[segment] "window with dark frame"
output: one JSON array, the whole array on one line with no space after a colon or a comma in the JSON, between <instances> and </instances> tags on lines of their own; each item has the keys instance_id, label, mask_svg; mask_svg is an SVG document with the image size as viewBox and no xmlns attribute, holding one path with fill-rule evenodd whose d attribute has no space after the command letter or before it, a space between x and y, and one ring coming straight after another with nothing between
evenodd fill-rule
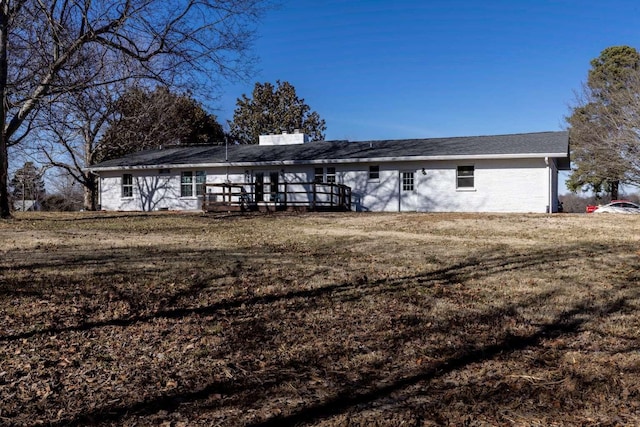
<instances>
[{"instance_id":1,"label":"window with dark frame","mask_svg":"<svg viewBox=\"0 0 640 427\"><path fill-rule=\"evenodd\" d=\"M336 171L335 167L327 167L326 172L326 182L329 183L335 183L336 181Z\"/></svg>"},{"instance_id":2,"label":"window with dark frame","mask_svg":"<svg viewBox=\"0 0 640 427\"><path fill-rule=\"evenodd\" d=\"M474 166L457 166L457 188L474 188Z\"/></svg>"},{"instance_id":3,"label":"window with dark frame","mask_svg":"<svg viewBox=\"0 0 640 427\"><path fill-rule=\"evenodd\" d=\"M322 167L316 167L314 170L314 182L317 183L322 183L324 180L324 171Z\"/></svg>"},{"instance_id":4,"label":"window with dark frame","mask_svg":"<svg viewBox=\"0 0 640 427\"><path fill-rule=\"evenodd\" d=\"M369 180L378 180L380 176L379 173L379 165L372 165L370 166L369 167Z\"/></svg>"},{"instance_id":5,"label":"window with dark frame","mask_svg":"<svg viewBox=\"0 0 640 427\"><path fill-rule=\"evenodd\" d=\"M414 172L403 172L402 175L402 190L405 191L414 191Z\"/></svg>"},{"instance_id":6,"label":"window with dark frame","mask_svg":"<svg viewBox=\"0 0 640 427\"><path fill-rule=\"evenodd\" d=\"M122 177L122 197L124 198L128 198L133 197L133 179L132 174L123 174Z\"/></svg>"}]
</instances>

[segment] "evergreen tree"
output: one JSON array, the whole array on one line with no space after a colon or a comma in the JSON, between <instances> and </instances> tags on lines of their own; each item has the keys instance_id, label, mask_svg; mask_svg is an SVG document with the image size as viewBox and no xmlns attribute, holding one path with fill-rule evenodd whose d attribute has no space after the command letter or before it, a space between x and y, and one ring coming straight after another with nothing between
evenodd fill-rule
<instances>
[{"instance_id":1,"label":"evergreen tree","mask_svg":"<svg viewBox=\"0 0 640 427\"><path fill-rule=\"evenodd\" d=\"M633 183L637 181L638 173L638 150L639 146L638 133L640 124L638 120L640 88L640 54L635 48L627 46L613 46L602 51L599 57L592 60L587 80L580 98L567 119L570 126L572 157L574 168L569 178L568 187L575 191L580 189L591 190L597 193L606 192L614 199L618 198L618 189L621 182Z\"/></svg>"},{"instance_id":2,"label":"evergreen tree","mask_svg":"<svg viewBox=\"0 0 640 427\"><path fill-rule=\"evenodd\" d=\"M290 83L277 81L275 86L270 83L256 83L251 98L243 94L237 101L237 106L234 112L233 121L229 123L231 136L237 142L244 144L257 144L260 135L288 132L293 133L296 129L309 135L310 139L315 141L324 139L326 127L325 120L321 118L317 112L311 110L304 100L298 97L294 88Z\"/></svg>"},{"instance_id":3,"label":"evergreen tree","mask_svg":"<svg viewBox=\"0 0 640 427\"><path fill-rule=\"evenodd\" d=\"M224 142L224 131L215 116L206 112L200 103L189 96L174 94L162 86L152 91L138 87L131 89L116 101L114 117L110 122L98 146L99 150L95 157L96 162L123 156L132 152L165 145L206 144L220 144Z\"/></svg>"},{"instance_id":4,"label":"evergreen tree","mask_svg":"<svg viewBox=\"0 0 640 427\"><path fill-rule=\"evenodd\" d=\"M17 170L10 181L9 186L11 190L11 195L15 201L27 200L41 202L45 196L45 185L42 174L35 166L32 162L26 162L23 167Z\"/></svg>"}]
</instances>

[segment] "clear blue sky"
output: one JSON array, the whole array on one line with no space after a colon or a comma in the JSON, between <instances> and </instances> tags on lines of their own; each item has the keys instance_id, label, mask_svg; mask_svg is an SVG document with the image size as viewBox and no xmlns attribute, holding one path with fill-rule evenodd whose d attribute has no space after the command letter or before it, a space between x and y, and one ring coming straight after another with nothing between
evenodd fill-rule
<instances>
[{"instance_id":1,"label":"clear blue sky","mask_svg":"<svg viewBox=\"0 0 640 427\"><path fill-rule=\"evenodd\" d=\"M640 2L629 0L379 0L358 1L281 0L280 7L268 13L260 25L255 49L260 58L259 72L254 80L246 84L226 86L216 113L223 124L232 118L236 100L244 93L250 96L255 82L289 81L296 89L297 94L327 122L326 139L370 140L482 135L561 130L565 128L564 118L587 74L592 59L608 46L627 45L640 49ZM561 184L560 192L568 192ZM561 183L568 175L562 173Z\"/></svg>"},{"instance_id":2,"label":"clear blue sky","mask_svg":"<svg viewBox=\"0 0 640 427\"><path fill-rule=\"evenodd\" d=\"M344 1L281 0L280 7L267 13L259 27L255 52L260 56L259 71L254 80L245 84L226 86L217 111L220 121L231 120L236 99L244 93L250 95L255 82L287 81L294 85L298 95L327 121L326 139L368 140L494 134L559 130L564 127L563 119L590 66L589 62L608 46L626 44L640 48L640 1L547 0L444 0L428 1L392 0Z\"/></svg>"}]
</instances>

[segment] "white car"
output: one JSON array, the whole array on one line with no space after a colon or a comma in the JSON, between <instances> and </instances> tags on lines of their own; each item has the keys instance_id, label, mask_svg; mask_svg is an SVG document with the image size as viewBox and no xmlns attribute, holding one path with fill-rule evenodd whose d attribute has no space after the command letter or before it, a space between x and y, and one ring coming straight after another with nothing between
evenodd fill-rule
<instances>
[{"instance_id":1,"label":"white car","mask_svg":"<svg viewBox=\"0 0 640 427\"><path fill-rule=\"evenodd\" d=\"M634 214L640 214L640 205L627 201L614 201L606 205L598 206L594 211L593 209L593 213L611 213Z\"/></svg>"}]
</instances>

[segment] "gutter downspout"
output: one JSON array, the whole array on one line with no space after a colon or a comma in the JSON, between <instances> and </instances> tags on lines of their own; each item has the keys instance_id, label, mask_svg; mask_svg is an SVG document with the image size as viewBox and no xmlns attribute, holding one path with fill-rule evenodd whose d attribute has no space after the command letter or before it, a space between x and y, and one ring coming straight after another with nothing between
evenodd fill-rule
<instances>
[{"instance_id":1,"label":"gutter downspout","mask_svg":"<svg viewBox=\"0 0 640 427\"><path fill-rule=\"evenodd\" d=\"M402 173L399 169L398 172L398 183L397 187L398 195L398 213L402 212Z\"/></svg>"},{"instance_id":2,"label":"gutter downspout","mask_svg":"<svg viewBox=\"0 0 640 427\"><path fill-rule=\"evenodd\" d=\"M95 174L97 179L96 180L97 189L96 189L98 197L97 198L97 204L96 209L100 211L102 210L102 178L99 174Z\"/></svg>"},{"instance_id":3,"label":"gutter downspout","mask_svg":"<svg viewBox=\"0 0 640 427\"><path fill-rule=\"evenodd\" d=\"M550 165L550 161L549 157L545 157L545 164L547 167L547 177L548 183L547 181L548 195L548 200L547 213L553 213L553 188L552 169Z\"/></svg>"},{"instance_id":4,"label":"gutter downspout","mask_svg":"<svg viewBox=\"0 0 640 427\"><path fill-rule=\"evenodd\" d=\"M226 134L224 138L225 142L225 163L227 163L226 172L226 180L225 182L229 184L230 183L229 176L228 154L228 139Z\"/></svg>"}]
</instances>

